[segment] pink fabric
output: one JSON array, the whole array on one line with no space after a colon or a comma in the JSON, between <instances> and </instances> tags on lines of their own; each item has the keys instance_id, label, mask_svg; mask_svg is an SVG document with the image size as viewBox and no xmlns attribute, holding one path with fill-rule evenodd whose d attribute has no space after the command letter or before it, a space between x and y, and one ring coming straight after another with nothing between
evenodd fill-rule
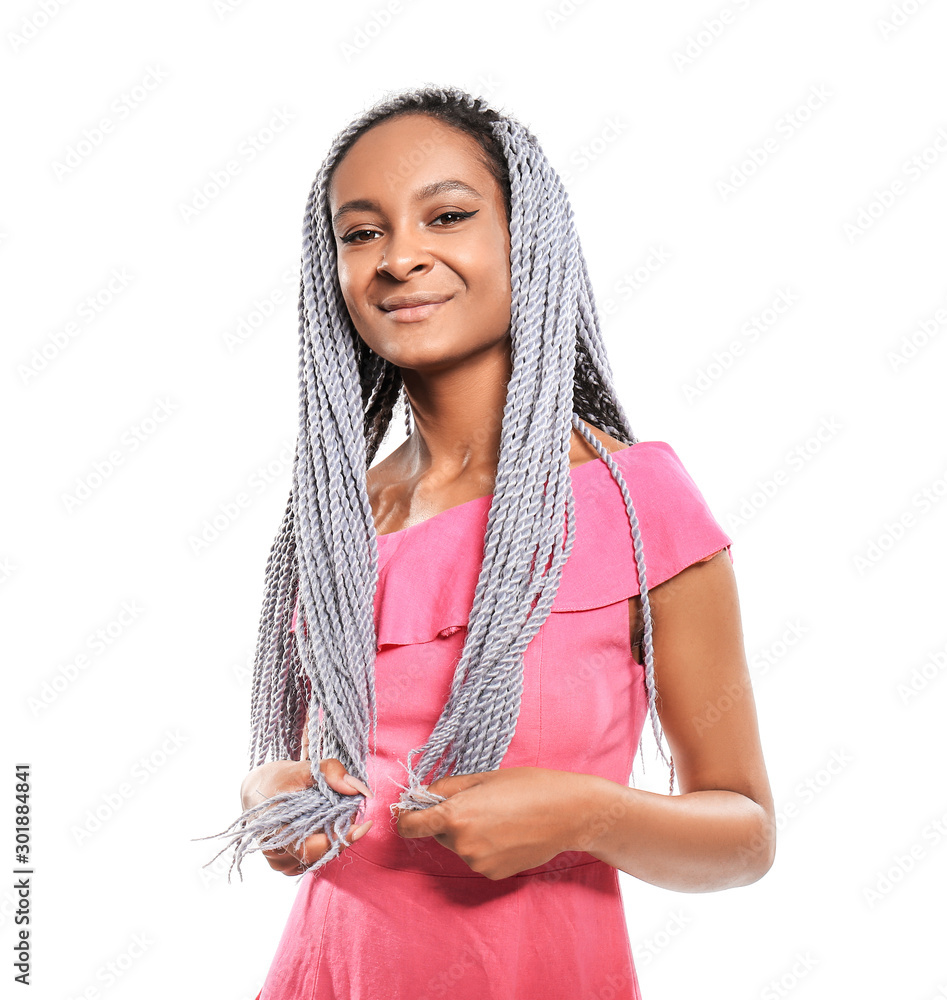
<instances>
[{"instance_id":1,"label":"pink fabric","mask_svg":"<svg viewBox=\"0 0 947 1000\"><path fill-rule=\"evenodd\" d=\"M375 605L378 652L376 663L378 734L367 776L376 798L366 801L358 822L375 819L368 834L320 871L303 876L260 1000L403 1000L450 997L456 1000L572 1000L579 996L640 999L616 869L583 852L564 852L545 865L496 881L485 878L432 838L402 840L388 811L406 777L400 761L426 741L444 705L463 642L480 564L490 496L456 506L410 528L378 537L379 583ZM572 470L577 534L551 614L525 651L522 711L502 767L531 766L600 775L626 787L647 712L643 670L632 658L628 599L639 592L629 523L620 491L605 463L595 459ZM611 453L626 480L640 521L649 589L731 544L671 446L652 440Z\"/></svg>"}]
</instances>

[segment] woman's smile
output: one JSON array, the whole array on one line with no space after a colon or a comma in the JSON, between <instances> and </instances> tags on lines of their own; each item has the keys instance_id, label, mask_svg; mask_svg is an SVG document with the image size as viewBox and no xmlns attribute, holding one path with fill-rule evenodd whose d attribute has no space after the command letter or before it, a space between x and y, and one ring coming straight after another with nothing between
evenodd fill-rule
<instances>
[{"instance_id":1,"label":"woman's smile","mask_svg":"<svg viewBox=\"0 0 947 1000\"><path fill-rule=\"evenodd\" d=\"M411 323L421 321L429 317L451 300L446 299L441 301L415 305L409 305L391 308L384 311L386 316L395 322L404 323Z\"/></svg>"}]
</instances>

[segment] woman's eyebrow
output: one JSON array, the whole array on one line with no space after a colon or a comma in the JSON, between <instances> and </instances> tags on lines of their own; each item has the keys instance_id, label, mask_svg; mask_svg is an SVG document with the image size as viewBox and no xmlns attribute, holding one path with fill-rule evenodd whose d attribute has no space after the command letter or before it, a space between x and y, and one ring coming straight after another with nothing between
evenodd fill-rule
<instances>
[{"instance_id":1,"label":"woman's eyebrow","mask_svg":"<svg viewBox=\"0 0 947 1000\"><path fill-rule=\"evenodd\" d=\"M414 194L414 201L419 202L444 193L454 191L464 194L470 197L482 200L483 196L478 191L468 184L458 179L447 179L432 182L416 190ZM350 213L362 211L370 211L382 213L381 207L370 199L361 198L348 201L339 207L332 217L332 225L337 225L341 218Z\"/></svg>"}]
</instances>

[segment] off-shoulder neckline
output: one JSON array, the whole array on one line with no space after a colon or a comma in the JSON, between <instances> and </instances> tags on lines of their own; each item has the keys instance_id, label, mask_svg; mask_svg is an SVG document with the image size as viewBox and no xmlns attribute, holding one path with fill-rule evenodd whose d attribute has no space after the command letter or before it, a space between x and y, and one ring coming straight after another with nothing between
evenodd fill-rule
<instances>
[{"instance_id":1,"label":"off-shoulder neckline","mask_svg":"<svg viewBox=\"0 0 947 1000\"><path fill-rule=\"evenodd\" d=\"M435 520L457 511L492 499L494 494L490 493L447 508L423 520L396 531L375 534L378 541L396 536L403 536L414 529L420 528ZM599 455L570 469L570 477L574 477L578 470L594 464L605 466L605 462ZM615 450L609 453L612 457L645 443L640 441Z\"/></svg>"}]
</instances>

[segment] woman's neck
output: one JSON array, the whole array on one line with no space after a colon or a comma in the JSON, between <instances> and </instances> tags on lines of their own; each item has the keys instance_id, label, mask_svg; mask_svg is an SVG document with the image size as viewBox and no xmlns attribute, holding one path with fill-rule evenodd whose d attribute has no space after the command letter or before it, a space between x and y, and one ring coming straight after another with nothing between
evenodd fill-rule
<instances>
[{"instance_id":1,"label":"woman's neck","mask_svg":"<svg viewBox=\"0 0 947 1000\"><path fill-rule=\"evenodd\" d=\"M399 449L401 466L406 478L454 481L469 474L478 479L495 474L499 453L503 412L512 369L508 341L475 357L467 358L462 366L446 367L438 372L401 370L412 409L414 432Z\"/></svg>"}]
</instances>

